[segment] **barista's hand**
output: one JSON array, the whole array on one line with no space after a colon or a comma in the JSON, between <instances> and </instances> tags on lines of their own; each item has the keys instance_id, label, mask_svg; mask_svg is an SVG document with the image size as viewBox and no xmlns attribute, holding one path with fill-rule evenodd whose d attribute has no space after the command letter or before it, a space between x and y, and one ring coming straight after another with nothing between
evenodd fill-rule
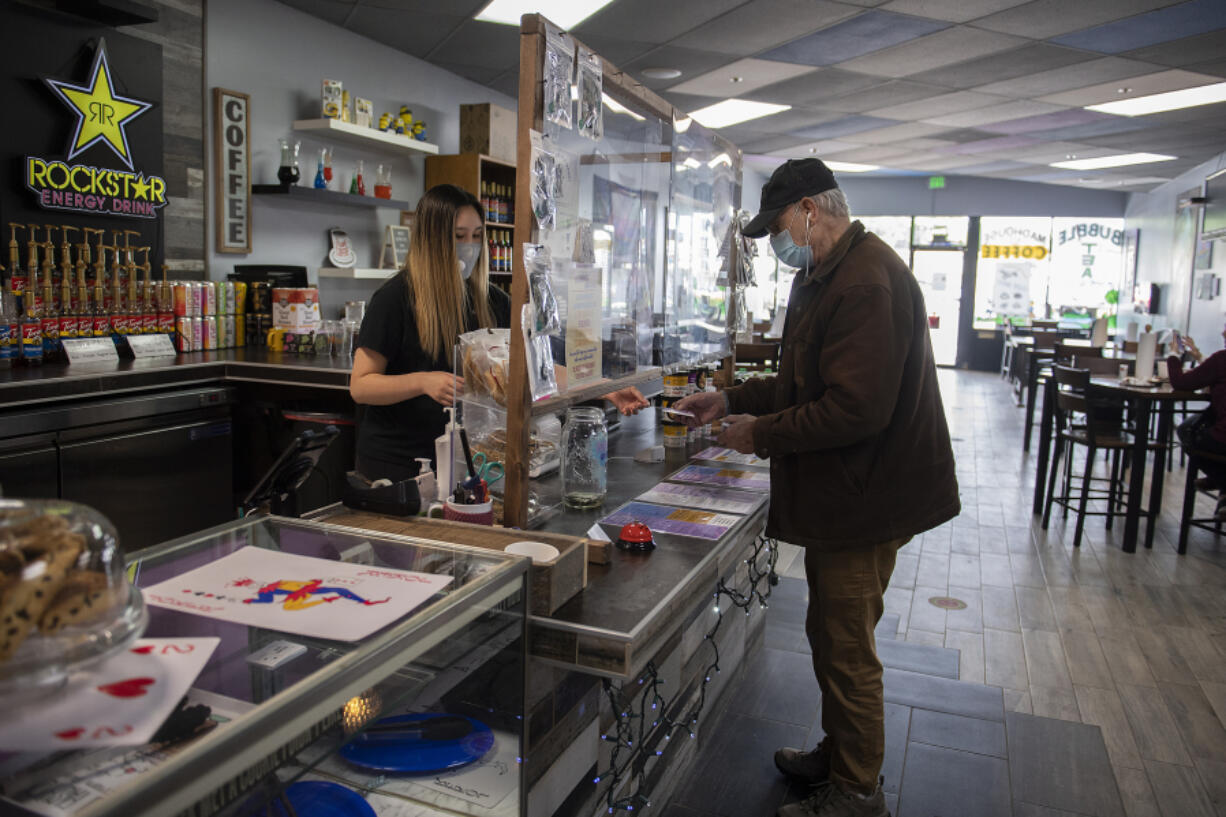
<instances>
[{"instance_id":1,"label":"barista's hand","mask_svg":"<svg viewBox=\"0 0 1226 817\"><path fill-rule=\"evenodd\" d=\"M675 408L691 412L697 416L693 418L686 417L680 418L691 428L702 426L724 416L725 412L725 396L719 392L697 392L678 401L674 406Z\"/></svg>"},{"instance_id":2,"label":"barista's hand","mask_svg":"<svg viewBox=\"0 0 1226 817\"><path fill-rule=\"evenodd\" d=\"M449 372L441 371L418 372L413 376L419 379L419 387L421 392L445 407L454 406L456 394L464 386L464 379Z\"/></svg>"},{"instance_id":3,"label":"barista's hand","mask_svg":"<svg viewBox=\"0 0 1226 817\"><path fill-rule=\"evenodd\" d=\"M753 415L741 414L739 415L732 415L724 419L721 432L717 439L718 444L744 454L754 454L753 431L753 426L756 419Z\"/></svg>"},{"instance_id":4,"label":"barista's hand","mask_svg":"<svg viewBox=\"0 0 1226 817\"><path fill-rule=\"evenodd\" d=\"M619 412L625 416L636 415L641 409L645 408L650 404L636 387L632 386L604 395L604 398L612 402Z\"/></svg>"}]
</instances>

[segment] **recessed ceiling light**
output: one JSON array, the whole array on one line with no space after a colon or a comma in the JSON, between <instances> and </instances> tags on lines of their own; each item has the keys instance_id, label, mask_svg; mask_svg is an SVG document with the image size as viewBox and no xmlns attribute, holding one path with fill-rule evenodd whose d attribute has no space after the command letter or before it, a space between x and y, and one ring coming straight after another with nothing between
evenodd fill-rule
<instances>
[{"instance_id":1,"label":"recessed ceiling light","mask_svg":"<svg viewBox=\"0 0 1226 817\"><path fill-rule=\"evenodd\" d=\"M1140 153L1120 154L1109 156L1052 163L1051 167L1079 170L1089 170L1173 160L1175 156L1142 152Z\"/></svg>"},{"instance_id":2,"label":"recessed ceiling light","mask_svg":"<svg viewBox=\"0 0 1226 817\"><path fill-rule=\"evenodd\" d=\"M688 115L709 128L721 128L791 109L790 105L777 104L735 99L728 99L692 112Z\"/></svg>"},{"instance_id":3,"label":"recessed ceiling light","mask_svg":"<svg viewBox=\"0 0 1226 817\"><path fill-rule=\"evenodd\" d=\"M1077 158L1076 154L1066 154L1066 160L1073 160Z\"/></svg>"},{"instance_id":4,"label":"recessed ceiling light","mask_svg":"<svg viewBox=\"0 0 1226 817\"><path fill-rule=\"evenodd\" d=\"M654 67L652 68L643 68L640 72L643 76L654 79L673 79L681 76L682 72L676 68Z\"/></svg>"},{"instance_id":5,"label":"recessed ceiling light","mask_svg":"<svg viewBox=\"0 0 1226 817\"><path fill-rule=\"evenodd\" d=\"M729 82L734 84L739 83L743 81L743 77L737 76L731 76Z\"/></svg>"},{"instance_id":6,"label":"recessed ceiling light","mask_svg":"<svg viewBox=\"0 0 1226 817\"><path fill-rule=\"evenodd\" d=\"M827 161L823 163L832 171L850 173L857 173L866 172L879 169L879 166L867 164L833 161Z\"/></svg>"},{"instance_id":7,"label":"recessed ceiling light","mask_svg":"<svg viewBox=\"0 0 1226 817\"><path fill-rule=\"evenodd\" d=\"M611 2L611 0L492 0L476 15L475 19L488 22L518 26L521 22L521 15L529 13L538 13L565 30L572 28Z\"/></svg>"},{"instance_id":8,"label":"recessed ceiling light","mask_svg":"<svg viewBox=\"0 0 1226 817\"><path fill-rule=\"evenodd\" d=\"M1125 94L1130 93L1133 89L1126 87L1121 87L1117 89L1117 93L1121 94Z\"/></svg>"},{"instance_id":9,"label":"recessed ceiling light","mask_svg":"<svg viewBox=\"0 0 1226 817\"><path fill-rule=\"evenodd\" d=\"M1087 106L1085 109L1122 116L1137 116L1210 104L1226 101L1226 81L1213 84Z\"/></svg>"}]
</instances>

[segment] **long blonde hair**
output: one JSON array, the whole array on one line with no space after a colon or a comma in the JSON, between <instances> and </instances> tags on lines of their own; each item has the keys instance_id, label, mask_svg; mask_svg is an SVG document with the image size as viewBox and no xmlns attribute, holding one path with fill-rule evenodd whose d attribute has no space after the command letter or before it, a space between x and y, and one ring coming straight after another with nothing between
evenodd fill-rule
<instances>
[{"instance_id":1,"label":"long blonde hair","mask_svg":"<svg viewBox=\"0 0 1226 817\"><path fill-rule=\"evenodd\" d=\"M460 277L454 236L457 216L464 207L472 207L484 224L485 214L479 200L465 189L449 184L434 186L424 194L418 203L410 248L402 274L406 276L421 348L434 360L444 359L453 366L453 351L459 335L465 331L464 318L467 308L471 305L481 328L493 327L495 323L488 299L488 271L483 239L481 243L481 253L467 282Z\"/></svg>"}]
</instances>

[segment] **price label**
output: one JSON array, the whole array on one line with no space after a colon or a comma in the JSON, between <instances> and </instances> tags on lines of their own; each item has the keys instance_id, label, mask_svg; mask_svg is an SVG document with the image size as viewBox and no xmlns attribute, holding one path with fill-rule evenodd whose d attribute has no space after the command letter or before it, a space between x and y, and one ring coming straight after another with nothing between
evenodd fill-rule
<instances>
[{"instance_id":1,"label":"price label","mask_svg":"<svg viewBox=\"0 0 1226 817\"><path fill-rule=\"evenodd\" d=\"M118 353L114 343L109 337L101 337L97 338L62 339L62 344L70 363L105 362L111 362L118 363L119 359Z\"/></svg>"},{"instance_id":2,"label":"price label","mask_svg":"<svg viewBox=\"0 0 1226 817\"><path fill-rule=\"evenodd\" d=\"M164 334L154 334L152 335L130 335L125 338L136 359L163 357L172 357L178 355L168 335Z\"/></svg>"}]
</instances>

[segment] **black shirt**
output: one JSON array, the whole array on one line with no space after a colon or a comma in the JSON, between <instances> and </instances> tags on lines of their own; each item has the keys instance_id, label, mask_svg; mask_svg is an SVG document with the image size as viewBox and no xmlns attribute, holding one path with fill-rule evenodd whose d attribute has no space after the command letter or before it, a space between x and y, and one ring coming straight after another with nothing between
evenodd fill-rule
<instances>
[{"instance_id":1,"label":"black shirt","mask_svg":"<svg viewBox=\"0 0 1226 817\"><path fill-rule=\"evenodd\" d=\"M415 472L414 459L420 457L434 458L434 442L445 430L446 416L442 406L426 394L390 405L365 405L357 430L357 457L365 470L377 470L385 464L390 475L408 468ZM427 371L454 371L444 358L432 359L421 347L405 274L397 274L380 287L371 298L360 331L358 345L379 353L387 359L385 374L394 375ZM489 304L497 327L510 327L511 299L500 289L489 285ZM465 317L465 332L480 328L474 310L470 308ZM375 479L385 474L365 473L368 478Z\"/></svg>"}]
</instances>

